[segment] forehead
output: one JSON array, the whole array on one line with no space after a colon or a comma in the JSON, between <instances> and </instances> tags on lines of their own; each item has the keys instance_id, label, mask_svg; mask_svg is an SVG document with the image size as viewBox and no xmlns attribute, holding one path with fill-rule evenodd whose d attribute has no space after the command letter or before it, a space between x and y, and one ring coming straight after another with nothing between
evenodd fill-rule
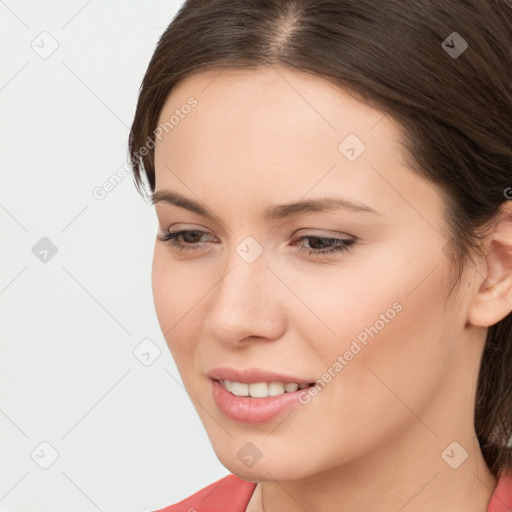
<instances>
[{"instance_id":1,"label":"forehead","mask_svg":"<svg viewBox=\"0 0 512 512\"><path fill-rule=\"evenodd\" d=\"M224 191L229 195L244 195L249 200L264 199L265 203L294 201L310 193L318 195L339 191L346 197L351 197L385 211L400 206L404 209L404 193L408 198L406 202L419 204L432 198L432 185L422 180L405 165L407 157L400 126L389 116L327 80L313 75L281 67L237 70L233 69L215 69L193 74L182 81L171 91L160 114L159 125L172 122L155 146L156 189L165 188L196 193L204 198L204 190ZM192 99L197 103L193 108L185 108ZM349 158L351 149L355 149L356 159Z\"/></svg>"},{"instance_id":2,"label":"forehead","mask_svg":"<svg viewBox=\"0 0 512 512\"><path fill-rule=\"evenodd\" d=\"M252 69L212 69L190 75L175 86L166 100L160 115L159 124L165 123L176 110L180 110L192 97L197 99L200 116L191 116L194 120L183 124L194 124L194 128L208 127L214 121L224 129L230 124L243 134L260 132L269 134L280 129L281 139L286 138L286 128L293 129L294 135L301 131L311 137L312 132L341 135L345 129L351 130L363 136L385 117L383 112L369 105L355 93L342 88L321 77L284 67L275 66ZM384 121L388 136L400 139L400 127L388 117Z\"/></svg>"},{"instance_id":3,"label":"forehead","mask_svg":"<svg viewBox=\"0 0 512 512\"><path fill-rule=\"evenodd\" d=\"M386 151L396 160L403 152L399 126L382 112L355 98L353 94L320 77L282 67L251 69L212 69L190 75L173 88L161 110L158 123L162 137L156 143L156 155L165 147L174 146L177 152L180 148L190 148L190 138L194 133L195 143L195 154L201 153L203 142L217 142L219 148L226 149L226 141L232 141L234 151L242 145L246 155L277 156L292 152L299 157L313 151L326 150L337 158L339 154L339 144L350 134L354 134L366 145L371 145L378 150L381 158ZM195 101L194 109L189 107L190 101Z\"/></svg>"}]
</instances>

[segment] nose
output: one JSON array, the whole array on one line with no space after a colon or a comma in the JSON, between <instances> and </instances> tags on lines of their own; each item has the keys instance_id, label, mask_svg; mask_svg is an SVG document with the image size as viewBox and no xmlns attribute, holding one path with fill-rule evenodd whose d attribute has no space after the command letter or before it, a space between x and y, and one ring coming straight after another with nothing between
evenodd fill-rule
<instances>
[{"instance_id":1,"label":"nose","mask_svg":"<svg viewBox=\"0 0 512 512\"><path fill-rule=\"evenodd\" d=\"M287 322L285 304L287 290L285 285L267 265L265 258L261 257L252 263L248 263L235 254L227 271L209 295L211 303L208 311L207 326L211 335L219 342L232 348L243 345L250 339L274 340L280 338L285 331Z\"/></svg>"}]
</instances>

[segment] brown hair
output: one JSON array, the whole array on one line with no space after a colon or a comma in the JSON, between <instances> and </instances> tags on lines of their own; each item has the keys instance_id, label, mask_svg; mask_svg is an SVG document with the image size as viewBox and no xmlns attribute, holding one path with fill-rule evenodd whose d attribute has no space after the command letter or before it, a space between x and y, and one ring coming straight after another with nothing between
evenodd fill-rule
<instances>
[{"instance_id":1,"label":"brown hair","mask_svg":"<svg viewBox=\"0 0 512 512\"><path fill-rule=\"evenodd\" d=\"M303 0L187 0L160 38L143 80L129 140L129 153L136 187L141 193L143 173L153 193L155 188L154 135L161 110L172 88L188 75L211 68L256 68L264 66L282 65L328 79L374 107L389 114L402 127L411 169L438 185L445 198L445 214L449 241L446 252L458 270L458 284L466 259L481 250L480 241L508 197L505 191L512 185L512 7L508 0ZM475 430L486 463L494 475L512 468L512 313L489 328L482 358L475 402ZM450 50L464 50L456 31L469 45L462 54L450 54Z\"/></svg>"}]
</instances>

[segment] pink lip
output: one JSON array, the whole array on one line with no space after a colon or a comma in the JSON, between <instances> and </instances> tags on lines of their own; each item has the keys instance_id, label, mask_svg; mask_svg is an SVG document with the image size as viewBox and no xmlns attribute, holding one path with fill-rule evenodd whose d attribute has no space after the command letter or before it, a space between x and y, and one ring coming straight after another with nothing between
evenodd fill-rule
<instances>
[{"instance_id":1,"label":"pink lip","mask_svg":"<svg viewBox=\"0 0 512 512\"><path fill-rule=\"evenodd\" d=\"M300 393L307 393L307 388L288 393L288 392L278 396L271 396L264 398L258 398L241 396L237 396L228 391L216 380L212 380L212 391L215 402L223 414L227 417L235 421L252 424L265 423L279 416L292 407L300 404L299 399ZM265 380L260 380L257 382L272 382L268 378ZM294 382L286 380L275 380L273 381L288 382ZM237 380L239 383L244 381Z\"/></svg>"},{"instance_id":2,"label":"pink lip","mask_svg":"<svg viewBox=\"0 0 512 512\"><path fill-rule=\"evenodd\" d=\"M304 379L299 377L288 375L275 373L264 370L253 368L242 370L226 367L217 367L209 371L207 375L214 380L229 380L244 383L275 382L304 384L314 383L316 379Z\"/></svg>"}]
</instances>

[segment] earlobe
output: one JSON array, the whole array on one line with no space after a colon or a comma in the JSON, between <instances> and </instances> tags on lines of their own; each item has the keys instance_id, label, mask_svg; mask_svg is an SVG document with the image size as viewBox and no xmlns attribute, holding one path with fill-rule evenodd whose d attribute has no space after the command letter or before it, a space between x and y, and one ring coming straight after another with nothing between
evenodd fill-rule
<instances>
[{"instance_id":1,"label":"earlobe","mask_svg":"<svg viewBox=\"0 0 512 512\"><path fill-rule=\"evenodd\" d=\"M494 223L494 229L485 241L487 253L484 264L480 267L483 271L477 269L474 276L475 282L475 293L468 312L468 323L479 327L489 327L499 322L512 311L512 202L508 201L502 204Z\"/></svg>"}]
</instances>

